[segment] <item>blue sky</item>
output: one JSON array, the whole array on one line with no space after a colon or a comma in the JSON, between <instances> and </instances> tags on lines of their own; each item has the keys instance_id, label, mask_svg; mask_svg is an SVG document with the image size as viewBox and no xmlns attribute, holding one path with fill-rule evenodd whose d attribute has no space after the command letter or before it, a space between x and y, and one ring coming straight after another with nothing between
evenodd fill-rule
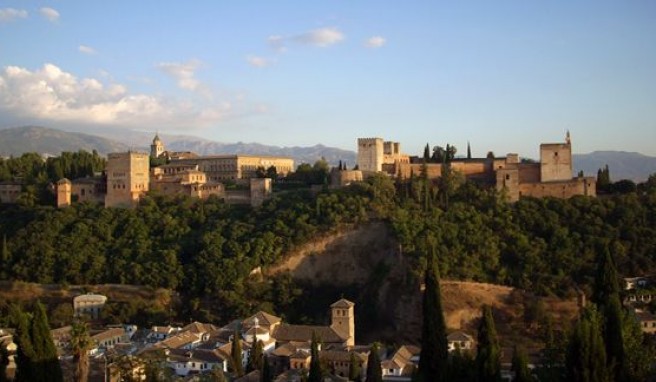
<instances>
[{"instance_id":1,"label":"blue sky","mask_svg":"<svg viewBox=\"0 0 656 382\"><path fill-rule=\"evenodd\" d=\"M610 149L656 154L656 2L652 1L429 1L164 1L0 0L0 128L29 124L72 129L124 129L193 135L223 142L257 142L284 146L324 144L354 150L357 137L378 137L401 142L404 153L420 154L424 145L454 145L464 154L468 140L475 155L515 153L537 158L539 142L563 141L566 129L571 131L576 153Z\"/></svg>"}]
</instances>

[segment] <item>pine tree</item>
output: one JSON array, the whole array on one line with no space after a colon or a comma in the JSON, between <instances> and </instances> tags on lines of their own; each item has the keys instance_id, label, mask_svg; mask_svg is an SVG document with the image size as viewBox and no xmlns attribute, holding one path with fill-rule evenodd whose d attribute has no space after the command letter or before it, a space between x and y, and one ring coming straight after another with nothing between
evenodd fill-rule
<instances>
[{"instance_id":1,"label":"pine tree","mask_svg":"<svg viewBox=\"0 0 656 382\"><path fill-rule=\"evenodd\" d=\"M242 362L242 354L241 339L239 333L236 328L233 335L233 339L231 347L231 357L233 372L235 376L240 377L244 375L244 372Z\"/></svg>"},{"instance_id":2,"label":"pine tree","mask_svg":"<svg viewBox=\"0 0 656 382\"><path fill-rule=\"evenodd\" d=\"M60 364L58 358L57 350L52 339L45 308L41 303L37 301L30 329L31 338L34 351L34 358L35 370L34 381L55 382L63 381L63 376Z\"/></svg>"},{"instance_id":3,"label":"pine tree","mask_svg":"<svg viewBox=\"0 0 656 382\"><path fill-rule=\"evenodd\" d=\"M496 332L494 320L490 306L483 306L482 318L478 330L476 364L478 380L482 382L495 381L500 381L501 377L500 370L500 349Z\"/></svg>"},{"instance_id":4,"label":"pine tree","mask_svg":"<svg viewBox=\"0 0 656 382\"><path fill-rule=\"evenodd\" d=\"M354 351L351 351L350 357L349 370L349 380L351 381L355 381L359 382L361 379L361 368L359 360Z\"/></svg>"},{"instance_id":5,"label":"pine tree","mask_svg":"<svg viewBox=\"0 0 656 382\"><path fill-rule=\"evenodd\" d=\"M376 343L374 343L371 349L369 354L367 367L366 378L366 382L382 382L382 375L381 362L379 356L379 345Z\"/></svg>"},{"instance_id":6,"label":"pine tree","mask_svg":"<svg viewBox=\"0 0 656 382\"><path fill-rule=\"evenodd\" d=\"M441 299L439 277L439 270L435 253L433 249L428 261L428 267L425 274L425 290L423 296L423 316L421 345L421 351L419 363L419 380L425 382L445 379L447 375L448 361L448 344L446 336L446 326L441 303Z\"/></svg>"},{"instance_id":7,"label":"pine tree","mask_svg":"<svg viewBox=\"0 0 656 382\"><path fill-rule=\"evenodd\" d=\"M319 341L314 331L312 335L310 367L309 371L308 382L321 382L322 374L319 352Z\"/></svg>"},{"instance_id":8,"label":"pine tree","mask_svg":"<svg viewBox=\"0 0 656 382\"><path fill-rule=\"evenodd\" d=\"M528 367L528 359L526 353L524 349L516 345L514 348L511 369L514 373L515 377L514 376L513 382L534 382L535 380L532 375Z\"/></svg>"},{"instance_id":9,"label":"pine tree","mask_svg":"<svg viewBox=\"0 0 656 382\"><path fill-rule=\"evenodd\" d=\"M83 322L76 322L72 324L71 333L71 337L70 344L76 366L75 375L75 382L85 382L88 380L89 366L89 349L91 348L92 342L90 338L87 325Z\"/></svg>"},{"instance_id":10,"label":"pine tree","mask_svg":"<svg viewBox=\"0 0 656 382\"><path fill-rule=\"evenodd\" d=\"M611 380L609 370L606 363L606 353L601 331L601 318L594 305L590 304L582 313L571 335L567 351L566 360L566 377L567 381L576 382L607 382Z\"/></svg>"}]
</instances>

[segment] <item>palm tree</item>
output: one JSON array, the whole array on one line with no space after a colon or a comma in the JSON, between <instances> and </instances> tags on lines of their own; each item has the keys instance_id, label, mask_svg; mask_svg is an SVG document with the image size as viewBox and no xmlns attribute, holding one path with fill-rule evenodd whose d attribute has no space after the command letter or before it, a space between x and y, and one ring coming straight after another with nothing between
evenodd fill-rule
<instances>
[{"instance_id":1,"label":"palm tree","mask_svg":"<svg viewBox=\"0 0 656 382\"><path fill-rule=\"evenodd\" d=\"M89 335L87 324L83 322L77 321L72 325L71 332L71 338L70 345L76 365L75 376L75 382L87 382L89 370L89 356L88 352L92 345L92 341Z\"/></svg>"}]
</instances>

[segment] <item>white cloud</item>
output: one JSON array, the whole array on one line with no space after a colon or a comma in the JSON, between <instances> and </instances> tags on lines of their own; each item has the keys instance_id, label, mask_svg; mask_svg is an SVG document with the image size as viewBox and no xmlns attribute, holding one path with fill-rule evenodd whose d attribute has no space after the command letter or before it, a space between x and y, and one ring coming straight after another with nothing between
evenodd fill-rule
<instances>
[{"instance_id":1,"label":"white cloud","mask_svg":"<svg viewBox=\"0 0 656 382\"><path fill-rule=\"evenodd\" d=\"M28 14L26 10L10 8L3 8L5 9L0 9L0 22L6 22L11 21L15 19L22 18L27 18Z\"/></svg>"},{"instance_id":2,"label":"white cloud","mask_svg":"<svg viewBox=\"0 0 656 382\"><path fill-rule=\"evenodd\" d=\"M79 52L91 55L96 53L95 49L91 47L84 45L79 45L78 50Z\"/></svg>"},{"instance_id":3,"label":"white cloud","mask_svg":"<svg viewBox=\"0 0 656 382\"><path fill-rule=\"evenodd\" d=\"M109 124L128 127L141 127L145 125L172 126L203 126L222 120L231 110L232 104L226 101L219 104L196 104L145 94L131 94L124 85L104 82L94 78L86 78L80 79L52 64L47 64L34 71L16 66L9 66L0 71L0 113L4 118L25 119L37 119L52 122L75 122L87 124Z\"/></svg>"},{"instance_id":4,"label":"white cloud","mask_svg":"<svg viewBox=\"0 0 656 382\"><path fill-rule=\"evenodd\" d=\"M41 7L40 10L41 15L47 19L52 22L56 22L59 19L60 15L58 11L52 8L46 7Z\"/></svg>"},{"instance_id":5,"label":"white cloud","mask_svg":"<svg viewBox=\"0 0 656 382\"><path fill-rule=\"evenodd\" d=\"M270 47L279 53L287 51L287 44L291 42L303 45L309 45L319 47L327 47L342 42L345 38L345 36L339 29L332 27L322 28L309 31L295 35L286 37L278 35L272 35L268 37L267 41Z\"/></svg>"},{"instance_id":6,"label":"white cloud","mask_svg":"<svg viewBox=\"0 0 656 382\"><path fill-rule=\"evenodd\" d=\"M185 63L177 63L171 62L158 64L157 67L165 73L174 78L180 88L193 91L199 90L201 85L199 81L195 77L195 71L203 64L197 60L191 60Z\"/></svg>"},{"instance_id":7,"label":"white cloud","mask_svg":"<svg viewBox=\"0 0 656 382\"><path fill-rule=\"evenodd\" d=\"M293 40L300 43L305 44L321 47L325 47L341 42L345 37L343 33L336 28L322 28L306 32L299 35L293 37Z\"/></svg>"},{"instance_id":8,"label":"white cloud","mask_svg":"<svg viewBox=\"0 0 656 382\"><path fill-rule=\"evenodd\" d=\"M286 51L285 42L285 38L279 35L272 35L268 37L267 41L270 47L273 49L277 52L282 52Z\"/></svg>"},{"instance_id":9,"label":"white cloud","mask_svg":"<svg viewBox=\"0 0 656 382\"><path fill-rule=\"evenodd\" d=\"M247 62L252 66L262 68L262 67L266 67L272 64L271 60L266 58L252 55L250 55L246 57Z\"/></svg>"},{"instance_id":10,"label":"white cloud","mask_svg":"<svg viewBox=\"0 0 656 382\"><path fill-rule=\"evenodd\" d=\"M371 48L379 48L385 45L386 44L386 40L384 37L380 36L373 36L365 41L365 46Z\"/></svg>"}]
</instances>

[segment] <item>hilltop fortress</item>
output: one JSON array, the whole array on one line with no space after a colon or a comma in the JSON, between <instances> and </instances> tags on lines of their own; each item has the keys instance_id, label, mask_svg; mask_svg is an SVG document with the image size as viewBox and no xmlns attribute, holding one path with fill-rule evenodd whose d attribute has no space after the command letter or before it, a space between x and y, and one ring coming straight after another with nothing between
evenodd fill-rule
<instances>
[{"instance_id":1,"label":"hilltop fortress","mask_svg":"<svg viewBox=\"0 0 656 382\"><path fill-rule=\"evenodd\" d=\"M546 143L540 145L540 159L539 163L520 161L518 154L508 154L504 157L468 158L452 158L447 164L452 170L456 170L470 180L496 187L497 190L506 192L510 201L516 201L522 196L567 198L577 195L596 196L596 180L592 177L573 177L571 138L568 132L564 143ZM401 153L400 143L385 141L381 138L359 138L358 142L357 165L364 175L382 172L401 179L406 179L421 174L423 166L429 179L437 179L442 175L443 163L424 163L423 158L409 156Z\"/></svg>"},{"instance_id":2,"label":"hilltop fortress","mask_svg":"<svg viewBox=\"0 0 656 382\"><path fill-rule=\"evenodd\" d=\"M199 156L190 152L167 152L162 141L157 134L153 140L150 154L132 151L108 154L105 174L101 176L71 180L63 179L57 182L57 207L69 206L74 201L103 203L107 207L133 207L150 190L166 195L184 195L204 199L214 195L232 204L250 204L256 207L271 195L271 178L257 178L257 169L275 167L277 175L284 176L295 168L293 159L281 157L233 155ZM154 167L150 166L151 160L159 160L167 163ZM236 186L234 190L226 190L226 181Z\"/></svg>"}]
</instances>

